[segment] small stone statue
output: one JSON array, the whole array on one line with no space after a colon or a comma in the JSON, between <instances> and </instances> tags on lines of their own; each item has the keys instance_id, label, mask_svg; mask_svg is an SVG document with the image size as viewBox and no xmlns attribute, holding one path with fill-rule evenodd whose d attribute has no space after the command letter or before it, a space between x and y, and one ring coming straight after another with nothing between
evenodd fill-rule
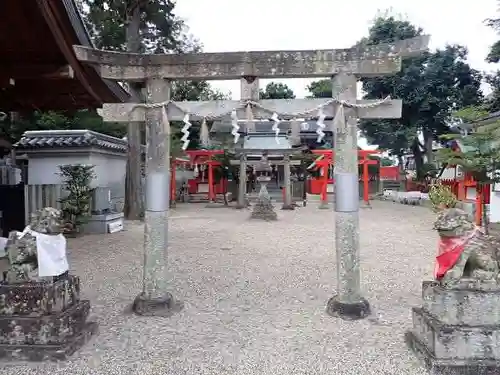
<instances>
[{"instance_id":1,"label":"small stone statue","mask_svg":"<svg viewBox=\"0 0 500 375\"><path fill-rule=\"evenodd\" d=\"M46 207L32 214L30 222L24 233L20 236L19 232L13 231L9 233L6 249L9 263L9 268L4 277L5 281L10 284L32 281L39 281L38 272L36 237L31 234L30 230L41 233L51 235L59 235L62 231L62 211L50 207Z\"/></svg>"},{"instance_id":2,"label":"small stone statue","mask_svg":"<svg viewBox=\"0 0 500 375\"><path fill-rule=\"evenodd\" d=\"M486 235L473 223L467 213L457 208L449 208L440 212L434 224L434 228L438 231L440 238L439 254L436 259L435 278L444 286L452 287L464 279L500 283L498 256L500 242L498 238Z\"/></svg>"}]
</instances>

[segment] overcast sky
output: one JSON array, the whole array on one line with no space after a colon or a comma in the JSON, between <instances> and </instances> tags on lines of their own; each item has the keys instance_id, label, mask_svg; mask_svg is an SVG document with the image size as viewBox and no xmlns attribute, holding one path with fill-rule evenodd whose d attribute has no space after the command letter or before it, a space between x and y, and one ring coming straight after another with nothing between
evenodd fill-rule
<instances>
[{"instance_id":1,"label":"overcast sky","mask_svg":"<svg viewBox=\"0 0 500 375\"><path fill-rule=\"evenodd\" d=\"M177 0L176 13L187 22L191 33L203 43L205 52L268 50L348 48L366 35L371 22L378 12L389 9L415 24L424 28L425 32L431 35L431 48L438 48L448 44L457 43L469 47L469 63L477 70L496 70L497 66L483 62L489 47L497 38L494 31L484 25L484 20L495 15L497 11L497 0L476 0L472 2L445 0L349 0L345 1L323 0ZM240 98L239 81L218 81L211 84L225 92L231 91L233 99ZM290 86L298 97L304 97L307 93L306 86L311 80L302 79L280 80ZM269 81L263 80L260 86L264 87Z\"/></svg>"}]
</instances>

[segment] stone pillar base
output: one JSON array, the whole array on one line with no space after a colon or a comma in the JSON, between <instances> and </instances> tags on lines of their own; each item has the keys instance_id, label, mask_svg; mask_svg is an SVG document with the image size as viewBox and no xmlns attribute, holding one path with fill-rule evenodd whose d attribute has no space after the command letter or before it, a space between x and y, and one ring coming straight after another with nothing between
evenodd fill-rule
<instances>
[{"instance_id":1,"label":"stone pillar base","mask_svg":"<svg viewBox=\"0 0 500 375\"><path fill-rule=\"evenodd\" d=\"M246 209L250 207L251 205L248 203L247 203L243 205L242 205L238 203L234 206L237 209Z\"/></svg>"},{"instance_id":2,"label":"stone pillar base","mask_svg":"<svg viewBox=\"0 0 500 375\"><path fill-rule=\"evenodd\" d=\"M42 362L47 361L63 361L67 360L90 340L98 331L98 324L95 322L86 322L81 328L80 332L67 340L66 342L57 344L53 343L43 345L41 344L20 345L0 344L0 360L17 361Z\"/></svg>"},{"instance_id":3,"label":"stone pillar base","mask_svg":"<svg viewBox=\"0 0 500 375\"><path fill-rule=\"evenodd\" d=\"M370 315L371 311L369 303L366 299L362 298L360 302L354 303L344 303L337 300L337 296L334 296L328 301L327 306L327 313L332 316L340 318L346 320L357 320L362 319Z\"/></svg>"},{"instance_id":4,"label":"stone pillar base","mask_svg":"<svg viewBox=\"0 0 500 375\"><path fill-rule=\"evenodd\" d=\"M283 204L281 208L283 210L295 210L295 204Z\"/></svg>"},{"instance_id":5,"label":"stone pillar base","mask_svg":"<svg viewBox=\"0 0 500 375\"><path fill-rule=\"evenodd\" d=\"M96 322L86 322L90 309L90 302L79 298L80 285L78 277L66 276L64 278L54 282L31 282L0 285L0 295L4 296L3 305L4 309L0 316L0 359L19 361L58 361L65 360L83 346L99 330ZM37 333L33 337L33 332Z\"/></svg>"},{"instance_id":6,"label":"stone pillar base","mask_svg":"<svg viewBox=\"0 0 500 375\"><path fill-rule=\"evenodd\" d=\"M369 202L361 201L359 205L359 208L364 209L371 209L373 208Z\"/></svg>"},{"instance_id":7,"label":"stone pillar base","mask_svg":"<svg viewBox=\"0 0 500 375\"><path fill-rule=\"evenodd\" d=\"M179 312L183 309L184 305L181 301L176 301L173 296L169 292L165 297L161 298L150 299L146 297L144 293L140 293L135 299L132 306L132 310L135 314L143 316L171 317L174 313Z\"/></svg>"},{"instance_id":8,"label":"stone pillar base","mask_svg":"<svg viewBox=\"0 0 500 375\"><path fill-rule=\"evenodd\" d=\"M238 200L235 207L237 209L245 209L250 207L251 206L250 201L248 197L245 197L245 200L243 204L241 204Z\"/></svg>"},{"instance_id":9,"label":"stone pillar base","mask_svg":"<svg viewBox=\"0 0 500 375\"><path fill-rule=\"evenodd\" d=\"M328 203L329 202L321 201L318 207L320 209L330 209L330 207Z\"/></svg>"}]
</instances>

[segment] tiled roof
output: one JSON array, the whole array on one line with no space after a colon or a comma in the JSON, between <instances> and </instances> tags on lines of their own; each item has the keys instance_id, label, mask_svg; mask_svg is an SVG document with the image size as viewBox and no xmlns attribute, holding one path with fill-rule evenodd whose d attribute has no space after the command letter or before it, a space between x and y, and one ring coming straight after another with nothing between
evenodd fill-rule
<instances>
[{"instance_id":1,"label":"tiled roof","mask_svg":"<svg viewBox=\"0 0 500 375\"><path fill-rule=\"evenodd\" d=\"M88 130L46 130L42 131L26 131L18 142L13 146L17 149L24 150L32 150L46 148L68 148L91 147L126 153L127 151L127 142L128 141Z\"/></svg>"}]
</instances>

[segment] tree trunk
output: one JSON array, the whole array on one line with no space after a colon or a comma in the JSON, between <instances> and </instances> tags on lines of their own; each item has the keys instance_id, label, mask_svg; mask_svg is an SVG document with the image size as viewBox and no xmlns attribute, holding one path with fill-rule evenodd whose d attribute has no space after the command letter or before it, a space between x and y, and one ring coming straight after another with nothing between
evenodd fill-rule
<instances>
[{"instance_id":1,"label":"tree trunk","mask_svg":"<svg viewBox=\"0 0 500 375\"><path fill-rule=\"evenodd\" d=\"M229 203L227 199L228 189L228 184L229 182L227 178L224 184L223 197L224 202L224 206L229 206Z\"/></svg>"},{"instance_id":2,"label":"tree trunk","mask_svg":"<svg viewBox=\"0 0 500 375\"><path fill-rule=\"evenodd\" d=\"M126 218L130 220L138 220L142 218L144 207L141 170L141 123L134 122L130 122L127 129L128 151L126 174L125 199L124 212ZM137 4L134 9L129 13L126 27L127 51L132 52L140 52L140 8ZM129 90L131 95L131 101L136 103L141 101L141 89L140 85L130 84Z\"/></svg>"},{"instance_id":3,"label":"tree trunk","mask_svg":"<svg viewBox=\"0 0 500 375\"><path fill-rule=\"evenodd\" d=\"M424 138L424 145L425 149L426 163L431 164L434 162L433 143L433 136L431 132L425 131L423 132Z\"/></svg>"},{"instance_id":4,"label":"tree trunk","mask_svg":"<svg viewBox=\"0 0 500 375\"><path fill-rule=\"evenodd\" d=\"M417 138L412 144L411 148L414 158L416 171L417 181L419 181L423 180L423 156L422 152L420 148L420 143Z\"/></svg>"},{"instance_id":5,"label":"tree trunk","mask_svg":"<svg viewBox=\"0 0 500 375\"><path fill-rule=\"evenodd\" d=\"M397 155L398 165L399 175L400 191L404 192L405 190L406 192L406 175L404 167L403 156L401 155Z\"/></svg>"},{"instance_id":6,"label":"tree trunk","mask_svg":"<svg viewBox=\"0 0 500 375\"><path fill-rule=\"evenodd\" d=\"M480 186L481 192L481 196L482 216L482 222L484 230L487 235L489 234L489 219L488 215L487 208L484 191L485 184L481 184Z\"/></svg>"}]
</instances>

